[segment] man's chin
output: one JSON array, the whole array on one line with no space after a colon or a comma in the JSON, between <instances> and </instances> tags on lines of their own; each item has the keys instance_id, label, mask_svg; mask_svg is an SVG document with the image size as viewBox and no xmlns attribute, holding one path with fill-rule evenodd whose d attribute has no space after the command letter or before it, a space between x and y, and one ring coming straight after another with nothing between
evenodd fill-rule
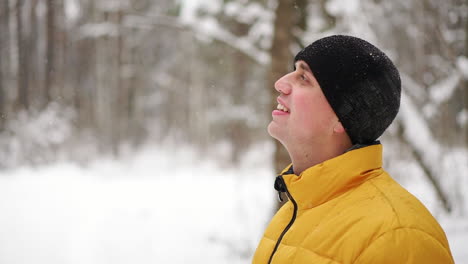
<instances>
[{"instance_id":1,"label":"man's chin","mask_svg":"<svg viewBox=\"0 0 468 264\"><path fill-rule=\"evenodd\" d=\"M271 121L267 128L267 130L269 134L271 137L280 141L279 136L279 130L278 132L279 127L275 123L274 121Z\"/></svg>"}]
</instances>

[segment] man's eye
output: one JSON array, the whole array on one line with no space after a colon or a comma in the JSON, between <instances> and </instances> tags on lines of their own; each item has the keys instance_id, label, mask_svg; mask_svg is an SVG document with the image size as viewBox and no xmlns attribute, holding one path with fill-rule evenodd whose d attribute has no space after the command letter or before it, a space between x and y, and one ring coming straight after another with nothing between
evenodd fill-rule
<instances>
[{"instance_id":1,"label":"man's eye","mask_svg":"<svg viewBox=\"0 0 468 264\"><path fill-rule=\"evenodd\" d=\"M300 75L300 78L304 81L305 81L308 79L304 76L306 75L301 74L303 75Z\"/></svg>"}]
</instances>

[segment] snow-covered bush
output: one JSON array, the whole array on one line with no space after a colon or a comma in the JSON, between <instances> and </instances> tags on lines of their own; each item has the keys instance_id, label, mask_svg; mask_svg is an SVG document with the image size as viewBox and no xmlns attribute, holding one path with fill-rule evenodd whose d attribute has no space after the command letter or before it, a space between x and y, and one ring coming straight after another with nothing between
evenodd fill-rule
<instances>
[{"instance_id":1,"label":"snow-covered bush","mask_svg":"<svg viewBox=\"0 0 468 264\"><path fill-rule=\"evenodd\" d=\"M75 116L73 109L68 107L62 106L56 103L50 103L46 108L40 111L32 110L28 112L24 111L20 111L15 117L9 119L4 130L0 134L0 168L8 168L20 165L24 163L34 165L50 162L57 159L58 149L73 136L73 120Z\"/></svg>"}]
</instances>

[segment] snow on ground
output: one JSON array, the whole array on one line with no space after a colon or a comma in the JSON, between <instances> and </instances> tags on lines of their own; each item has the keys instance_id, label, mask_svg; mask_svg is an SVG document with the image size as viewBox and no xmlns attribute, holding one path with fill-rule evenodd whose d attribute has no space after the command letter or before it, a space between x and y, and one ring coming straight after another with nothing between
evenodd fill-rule
<instances>
[{"instance_id":1,"label":"snow on ground","mask_svg":"<svg viewBox=\"0 0 468 264\"><path fill-rule=\"evenodd\" d=\"M188 148L176 150L149 148L125 159L117 160L100 160L85 168L72 164L57 164L39 168L25 168L0 172L0 264L46 264L165 263L248 263L268 221L276 200L274 195L272 170L268 162L272 147L265 145L246 155L242 166L237 168L223 167L213 161L200 159ZM465 244L468 239L468 220L442 217L441 222L447 232L457 264L467 264L468 252Z\"/></svg>"},{"instance_id":2,"label":"snow on ground","mask_svg":"<svg viewBox=\"0 0 468 264\"><path fill-rule=\"evenodd\" d=\"M191 151L159 151L155 149L149 149L126 161L102 160L87 168L81 168L72 164L60 164L36 169L26 168L0 173L0 264L78 263L95 264L113 263L240 263L248 263L273 209L273 177L268 166L263 165L252 171L248 165L239 169L221 168L213 162L197 160Z\"/></svg>"}]
</instances>

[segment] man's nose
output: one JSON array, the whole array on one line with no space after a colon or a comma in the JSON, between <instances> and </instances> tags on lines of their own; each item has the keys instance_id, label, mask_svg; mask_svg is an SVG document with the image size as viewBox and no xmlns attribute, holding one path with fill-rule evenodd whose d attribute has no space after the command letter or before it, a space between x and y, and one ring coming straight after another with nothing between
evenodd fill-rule
<instances>
[{"instance_id":1,"label":"man's nose","mask_svg":"<svg viewBox=\"0 0 468 264\"><path fill-rule=\"evenodd\" d=\"M286 74L275 82L275 89L279 92L286 95L291 93L292 86L291 85L288 79L289 74Z\"/></svg>"}]
</instances>

